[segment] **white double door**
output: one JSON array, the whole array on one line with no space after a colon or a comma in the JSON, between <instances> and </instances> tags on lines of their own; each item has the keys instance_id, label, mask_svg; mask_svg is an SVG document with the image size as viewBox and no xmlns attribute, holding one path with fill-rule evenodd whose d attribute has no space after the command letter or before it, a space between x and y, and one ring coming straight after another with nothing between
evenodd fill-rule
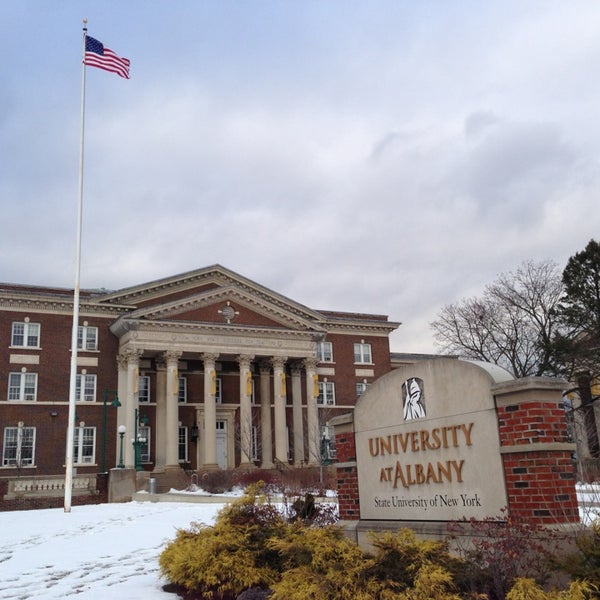
<instances>
[{"instance_id":1,"label":"white double door","mask_svg":"<svg viewBox=\"0 0 600 600\"><path fill-rule=\"evenodd\" d=\"M227 422L224 420L216 420L216 460L220 468L224 469L228 469L227 440Z\"/></svg>"}]
</instances>

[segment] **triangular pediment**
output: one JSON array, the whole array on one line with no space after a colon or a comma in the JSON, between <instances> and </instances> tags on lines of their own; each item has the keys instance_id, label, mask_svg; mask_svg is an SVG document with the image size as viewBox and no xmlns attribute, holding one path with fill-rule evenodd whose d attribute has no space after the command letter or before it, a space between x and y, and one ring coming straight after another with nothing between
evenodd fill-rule
<instances>
[{"instance_id":1,"label":"triangular pediment","mask_svg":"<svg viewBox=\"0 0 600 600\"><path fill-rule=\"evenodd\" d=\"M322 331L323 315L224 268L218 265L106 294L100 302L132 307L123 317L128 320L171 322L228 325L235 327L245 326L289 329L303 331Z\"/></svg>"},{"instance_id":2,"label":"triangular pediment","mask_svg":"<svg viewBox=\"0 0 600 600\"><path fill-rule=\"evenodd\" d=\"M134 311L128 315L128 319L138 319L148 321L180 321L219 324L229 324L233 326L283 327L287 329L313 330L319 327L318 323L288 310L283 306L268 301L263 297L256 296L232 286L220 288L211 289L166 303L151 305Z\"/></svg>"}]
</instances>

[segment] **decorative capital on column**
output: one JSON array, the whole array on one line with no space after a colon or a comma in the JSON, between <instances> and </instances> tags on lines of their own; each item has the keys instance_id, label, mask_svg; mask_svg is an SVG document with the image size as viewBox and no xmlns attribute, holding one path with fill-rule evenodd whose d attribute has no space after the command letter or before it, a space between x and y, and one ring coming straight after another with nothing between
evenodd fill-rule
<instances>
[{"instance_id":1,"label":"decorative capital on column","mask_svg":"<svg viewBox=\"0 0 600 600\"><path fill-rule=\"evenodd\" d=\"M260 362L259 366L261 375L270 375L271 371L271 365L268 361L264 360Z\"/></svg>"},{"instance_id":2,"label":"decorative capital on column","mask_svg":"<svg viewBox=\"0 0 600 600\"><path fill-rule=\"evenodd\" d=\"M167 366L172 366L173 364L177 365L178 360L182 355L182 351L168 350L163 353L163 357L167 364Z\"/></svg>"},{"instance_id":3,"label":"decorative capital on column","mask_svg":"<svg viewBox=\"0 0 600 600\"><path fill-rule=\"evenodd\" d=\"M117 363L118 367L124 369L130 365L137 365L141 356L143 355L143 350L139 349L127 349L120 352L117 357Z\"/></svg>"},{"instance_id":4,"label":"decorative capital on column","mask_svg":"<svg viewBox=\"0 0 600 600\"><path fill-rule=\"evenodd\" d=\"M312 357L308 357L303 360L303 362L306 370L314 370L316 369L318 364L318 360L316 358Z\"/></svg>"},{"instance_id":5,"label":"decorative capital on column","mask_svg":"<svg viewBox=\"0 0 600 600\"><path fill-rule=\"evenodd\" d=\"M277 368L283 369L287 360L287 357L272 357L271 359L271 363L274 369Z\"/></svg>"},{"instance_id":6,"label":"decorative capital on column","mask_svg":"<svg viewBox=\"0 0 600 600\"><path fill-rule=\"evenodd\" d=\"M206 352L208 353L203 353L200 355L202 360L204 361L205 366L205 368L207 364L212 366L215 362L218 359L219 355L218 353L210 353Z\"/></svg>"},{"instance_id":7,"label":"decorative capital on column","mask_svg":"<svg viewBox=\"0 0 600 600\"><path fill-rule=\"evenodd\" d=\"M252 361L254 359L254 355L246 355L242 354L237 357L237 358L240 368L240 370L245 369L249 369Z\"/></svg>"}]
</instances>

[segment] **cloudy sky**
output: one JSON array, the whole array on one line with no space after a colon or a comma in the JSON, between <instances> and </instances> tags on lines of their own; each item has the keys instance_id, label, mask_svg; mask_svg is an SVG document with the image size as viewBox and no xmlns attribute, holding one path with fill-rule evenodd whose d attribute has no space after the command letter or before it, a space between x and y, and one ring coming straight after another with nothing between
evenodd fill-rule
<instances>
[{"instance_id":1,"label":"cloudy sky","mask_svg":"<svg viewBox=\"0 0 600 600\"><path fill-rule=\"evenodd\" d=\"M418 0L348 0L78 1L4 0L0 6L0 153L0 281L68 287L74 286L80 129L82 18L87 17L89 34L132 61L130 81L96 68L87 68L83 239L81 286L116 289L218 263L312 308L382 313L403 324L390 340L394 351L429 352L436 350L429 324L444 305L478 293L501 273L515 270L523 261L553 259L562 268L569 257L600 236L600 4L595 0Z\"/></svg>"}]
</instances>

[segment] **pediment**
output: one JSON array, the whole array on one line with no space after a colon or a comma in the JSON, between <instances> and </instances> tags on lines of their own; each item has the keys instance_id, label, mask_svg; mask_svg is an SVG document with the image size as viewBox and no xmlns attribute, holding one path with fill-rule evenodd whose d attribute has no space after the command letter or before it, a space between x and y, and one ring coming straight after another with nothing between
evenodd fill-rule
<instances>
[{"instance_id":1,"label":"pediment","mask_svg":"<svg viewBox=\"0 0 600 600\"><path fill-rule=\"evenodd\" d=\"M180 321L219 324L228 324L236 326L283 327L287 329L313 330L320 327L317 323L287 310L283 307L247 293L234 287L224 287L210 290L175 300L171 302L141 308L129 314L128 319L138 319L148 321Z\"/></svg>"},{"instance_id":2,"label":"pediment","mask_svg":"<svg viewBox=\"0 0 600 600\"><path fill-rule=\"evenodd\" d=\"M128 320L193 323L292 329L303 331L322 331L323 315L219 266L216 266L108 294L102 298L101 303L130 305L132 309L122 316Z\"/></svg>"}]
</instances>

